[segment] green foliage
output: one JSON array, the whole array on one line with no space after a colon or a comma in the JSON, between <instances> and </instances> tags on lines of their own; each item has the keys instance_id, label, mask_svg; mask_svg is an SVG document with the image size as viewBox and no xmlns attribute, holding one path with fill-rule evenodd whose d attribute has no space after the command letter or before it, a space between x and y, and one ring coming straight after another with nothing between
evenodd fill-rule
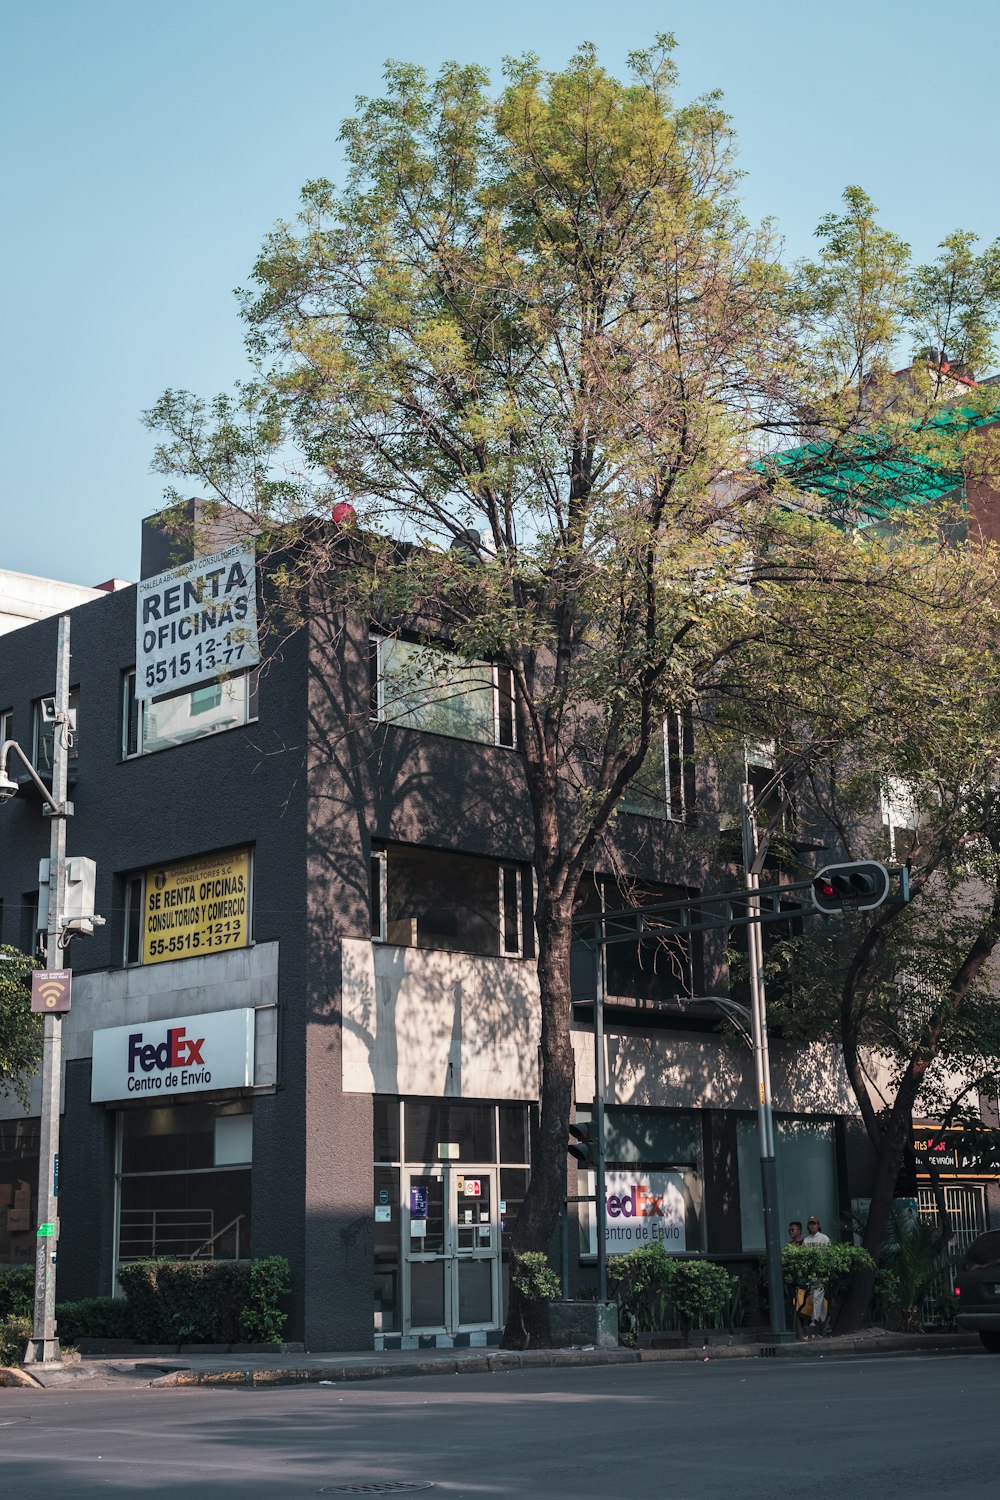
<instances>
[{"instance_id":1,"label":"green foliage","mask_svg":"<svg viewBox=\"0 0 1000 1500\"><path fill-rule=\"evenodd\" d=\"M244 1341L255 1343L281 1343L288 1312L282 1308L291 1290L291 1275L289 1263L282 1255L251 1261L247 1301L241 1313L241 1330Z\"/></svg>"},{"instance_id":2,"label":"green foliage","mask_svg":"<svg viewBox=\"0 0 1000 1500\"><path fill-rule=\"evenodd\" d=\"M933 1278L940 1261L939 1250L940 1235L936 1225L920 1219L912 1221L894 1206L891 1215L892 1232L891 1241L883 1251L882 1264L898 1279L901 1315L904 1326L911 1329L919 1326L920 1318L919 1305Z\"/></svg>"},{"instance_id":3,"label":"green foliage","mask_svg":"<svg viewBox=\"0 0 1000 1500\"><path fill-rule=\"evenodd\" d=\"M34 1299L34 1266L0 1266L0 1318L13 1317L30 1317L33 1311Z\"/></svg>"},{"instance_id":4,"label":"green foliage","mask_svg":"<svg viewBox=\"0 0 1000 1500\"><path fill-rule=\"evenodd\" d=\"M686 1333L693 1325L737 1327L744 1312L744 1295L740 1278L713 1262L699 1259L671 1257L658 1242L610 1259L608 1265L609 1282L615 1286L620 1312L620 1323L626 1342L634 1342L636 1333L657 1332L678 1327Z\"/></svg>"},{"instance_id":5,"label":"green foliage","mask_svg":"<svg viewBox=\"0 0 1000 1500\"><path fill-rule=\"evenodd\" d=\"M790 1289L802 1288L808 1291L816 1284L823 1285L829 1305L835 1307L855 1277L862 1271L874 1271L875 1262L866 1250L851 1243L835 1243L828 1246L784 1245L782 1249L782 1269L785 1286Z\"/></svg>"},{"instance_id":6,"label":"green foliage","mask_svg":"<svg viewBox=\"0 0 1000 1500\"><path fill-rule=\"evenodd\" d=\"M32 1334L32 1323L29 1317L17 1315L0 1316L0 1366L17 1366L22 1362L27 1343Z\"/></svg>"},{"instance_id":7,"label":"green foliage","mask_svg":"<svg viewBox=\"0 0 1000 1500\"><path fill-rule=\"evenodd\" d=\"M677 1262L670 1286L670 1299L681 1320L682 1327L686 1330L695 1325L705 1326L709 1320L717 1318L733 1301L739 1279L721 1266L709 1261L689 1259Z\"/></svg>"},{"instance_id":8,"label":"green foliage","mask_svg":"<svg viewBox=\"0 0 1000 1500\"><path fill-rule=\"evenodd\" d=\"M256 1262L146 1260L120 1266L118 1276L127 1300L134 1337L143 1342L166 1343L204 1342L221 1343L279 1341L286 1315L278 1306L288 1290L289 1268L283 1257L273 1257Z\"/></svg>"},{"instance_id":9,"label":"green foliage","mask_svg":"<svg viewBox=\"0 0 1000 1500\"><path fill-rule=\"evenodd\" d=\"M38 961L27 956L11 945L0 943L0 1094L11 1092L23 1108L27 1109L31 1081L41 1060L42 1044L41 1017L30 1011L30 997L21 982L22 972L38 966Z\"/></svg>"},{"instance_id":10,"label":"green foliage","mask_svg":"<svg viewBox=\"0 0 1000 1500\"><path fill-rule=\"evenodd\" d=\"M56 1307L57 1329L61 1344L76 1343L83 1339L127 1340L133 1338L133 1314L126 1299L105 1296L60 1303Z\"/></svg>"},{"instance_id":11,"label":"green foliage","mask_svg":"<svg viewBox=\"0 0 1000 1500\"><path fill-rule=\"evenodd\" d=\"M546 1256L540 1252L527 1251L514 1256L512 1261L511 1280L528 1302L552 1301L561 1297L562 1289L559 1276L550 1267Z\"/></svg>"}]
</instances>

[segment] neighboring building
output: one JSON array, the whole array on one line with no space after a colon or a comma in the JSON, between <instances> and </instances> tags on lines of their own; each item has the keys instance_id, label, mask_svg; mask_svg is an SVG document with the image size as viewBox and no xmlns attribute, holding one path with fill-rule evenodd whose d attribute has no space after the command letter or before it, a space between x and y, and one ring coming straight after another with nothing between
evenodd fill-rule
<instances>
[{"instance_id":1,"label":"neighboring building","mask_svg":"<svg viewBox=\"0 0 1000 1500\"><path fill-rule=\"evenodd\" d=\"M7 570L0 569L0 635L73 608L87 601L98 598L102 593L111 592L128 586L123 580L113 579L91 588Z\"/></svg>"},{"instance_id":2,"label":"neighboring building","mask_svg":"<svg viewBox=\"0 0 1000 1500\"><path fill-rule=\"evenodd\" d=\"M445 694L413 694L412 645L355 621L319 617L291 632L266 667L139 707L135 695L135 590L93 597L70 611L74 736L68 853L97 861L97 910L108 923L72 945L73 1007L64 1024L65 1081L60 1186L59 1298L111 1293L120 1261L152 1254L289 1257L295 1286L289 1335L315 1349L491 1340L503 1323L507 1245L530 1172L531 1123L537 1099L537 998L532 921L532 831L503 672L459 667L440 653ZM633 1242L633 1190L651 1193L660 1207L648 1216L669 1246L755 1267L763 1244L752 1059L676 1003L688 986L705 995L729 989L721 943L664 959L632 944L609 949L607 1026L609 1186L618 1248ZM715 786L683 721L673 720L615 829L622 856L647 900L733 886ZM772 1042L782 1216L838 1224L865 1189L868 1157L837 1057L820 1046L792 1058ZM37 943L39 863L48 854L48 829L29 787L0 811L2 939L30 950ZM0 641L0 708L9 732L44 771L51 743L38 708L55 681L56 622L47 618L21 630L14 650ZM33 1263L39 1121L0 1099L0 1261ZM580 1111L593 1099L593 1045L584 983L574 1029ZM573 1286L594 1284L593 1241L585 1221L570 1244ZM143 578L168 565L147 525ZM597 870L590 903L612 877Z\"/></svg>"}]
</instances>

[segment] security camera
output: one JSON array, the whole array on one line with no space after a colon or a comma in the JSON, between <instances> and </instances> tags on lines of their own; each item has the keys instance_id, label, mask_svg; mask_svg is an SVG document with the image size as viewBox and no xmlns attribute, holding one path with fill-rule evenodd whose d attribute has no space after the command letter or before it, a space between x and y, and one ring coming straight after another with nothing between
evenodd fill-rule
<instances>
[{"instance_id":1,"label":"security camera","mask_svg":"<svg viewBox=\"0 0 1000 1500\"><path fill-rule=\"evenodd\" d=\"M0 804L5 803L17 795L20 789L18 783L13 782L5 773L0 775Z\"/></svg>"}]
</instances>

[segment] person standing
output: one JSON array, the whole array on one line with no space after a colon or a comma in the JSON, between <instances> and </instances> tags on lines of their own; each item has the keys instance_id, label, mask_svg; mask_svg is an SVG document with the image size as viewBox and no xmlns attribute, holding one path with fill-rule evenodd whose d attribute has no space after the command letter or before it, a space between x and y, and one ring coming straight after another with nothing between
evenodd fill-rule
<instances>
[{"instance_id":1,"label":"person standing","mask_svg":"<svg viewBox=\"0 0 1000 1500\"><path fill-rule=\"evenodd\" d=\"M812 1302L812 1316L808 1326L808 1332L813 1335L820 1333L826 1321L827 1307L824 1285L817 1281L813 1285L811 1290ZM802 1242L804 1245L819 1248L829 1246L831 1242L829 1236L822 1232L819 1217L811 1216L807 1222L808 1233Z\"/></svg>"},{"instance_id":2,"label":"person standing","mask_svg":"<svg viewBox=\"0 0 1000 1500\"><path fill-rule=\"evenodd\" d=\"M803 1231L801 1221L791 1221L788 1228L788 1243L795 1245L799 1245L803 1244Z\"/></svg>"}]
</instances>

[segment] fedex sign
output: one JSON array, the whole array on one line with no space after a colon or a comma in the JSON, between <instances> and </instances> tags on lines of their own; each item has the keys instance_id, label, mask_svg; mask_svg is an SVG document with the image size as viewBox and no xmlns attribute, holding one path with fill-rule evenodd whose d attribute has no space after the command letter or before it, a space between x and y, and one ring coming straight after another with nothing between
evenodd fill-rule
<instances>
[{"instance_id":1,"label":"fedex sign","mask_svg":"<svg viewBox=\"0 0 1000 1500\"><path fill-rule=\"evenodd\" d=\"M625 1254L634 1249L659 1241L668 1252L686 1251L686 1227L683 1176L675 1172L647 1172L640 1167L630 1171L610 1170L606 1173L607 1254ZM593 1205L589 1204L589 1243L582 1246L582 1253L597 1255L596 1213Z\"/></svg>"},{"instance_id":2,"label":"fedex sign","mask_svg":"<svg viewBox=\"0 0 1000 1500\"><path fill-rule=\"evenodd\" d=\"M116 1027L94 1033L92 1100L97 1101L251 1086L253 1082L254 1010L244 1009Z\"/></svg>"}]
</instances>

